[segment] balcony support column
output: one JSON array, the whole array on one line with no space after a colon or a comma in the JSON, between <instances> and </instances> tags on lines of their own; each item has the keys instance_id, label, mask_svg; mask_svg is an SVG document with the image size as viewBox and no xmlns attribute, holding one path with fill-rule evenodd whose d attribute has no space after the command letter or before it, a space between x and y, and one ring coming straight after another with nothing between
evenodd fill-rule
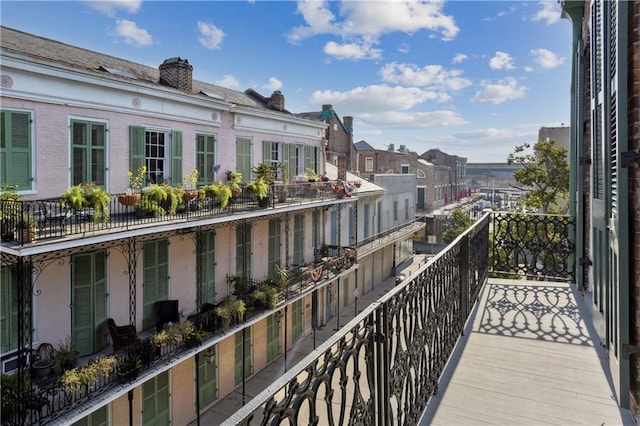
<instances>
[{"instance_id":1,"label":"balcony support column","mask_svg":"<svg viewBox=\"0 0 640 426\"><path fill-rule=\"evenodd\" d=\"M127 271L129 279L129 324L136 326L136 302L137 280L137 258L142 249L142 243L135 240L135 237L130 237L126 242L122 249L127 259L128 267Z\"/></svg>"},{"instance_id":2,"label":"balcony support column","mask_svg":"<svg viewBox=\"0 0 640 426\"><path fill-rule=\"evenodd\" d=\"M466 320L469 314L469 296L470 292L469 289L470 267L470 247L469 249L470 240L468 234L465 234L460 241L459 264L459 274L460 296L460 308L459 317L461 334L464 335L464 328Z\"/></svg>"}]
</instances>

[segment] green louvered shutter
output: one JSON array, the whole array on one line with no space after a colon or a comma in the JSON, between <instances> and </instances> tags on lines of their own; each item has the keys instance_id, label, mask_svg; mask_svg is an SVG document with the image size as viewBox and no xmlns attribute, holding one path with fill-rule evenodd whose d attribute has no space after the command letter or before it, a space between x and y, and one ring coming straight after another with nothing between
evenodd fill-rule
<instances>
[{"instance_id":1,"label":"green louvered shutter","mask_svg":"<svg viewBox=\"0 0 640 426\"><path fill-rule=\"evenodd\" d=\"M236 172L240 172L243 178L243 182L248 182L252 180L251 169L251 139L247 138L242 138L238 137L236 140Z\"/></svg>"},{"instance_id":2,"label":"green louvered shutter","mask_svg":"<svg viewBox=\"0 0 640 426\"><path fill-rule=\"evenodd\" d=\"M215 302L216 295L215 286L215 231L211 230L202 233L201 237L201 241L199 245L198 262L199 275L197 284L199 287L199 306L203 303L211 303Z\"/></svg>"},{"instance_id":3,"label":"green louvered shutter","mask_svg":"<svg viewBox=\"0 0 640 426\"><path fill-rule=\"evenodd\" d=\"M235 383L236 385L242 382L243 376L243 346L242 331L240 331L235 333L234 340L235 338ZM252 327L246 327L245 329L244 344L244 376L245 378L251 375L253 371L252 360L252 349L251 342L252 340L251 335Z\"/></svg>"},{"instance_id":4,"label":"green louvered shutter","mask_svg":"<svg viewBox=\"0 0 640 426\"><path fill-rule=\"evenodd\" d=\"M293 263L298 266L302 266L304 262L304 215L300 214L296 214L294 217L294 236L293 259Z\"/></svg>"},{"instance_id":5,"label":"green louvered shutter","mask_svg":"<svg viewBox=\"0 0 640 426\"><path fill-rule=\"evenodd\" d=\"M145 426L162 426L171 424L170 409L171 403L170 399L169 372L166 371L157 375L142 385L142 424Z\"/></svg>"},{"instance_id":6,"label":"green louvered shutter","mask_svg":"<svg viewBox=\"0 0 640 426\"><path fill-rule=\"evenodd\" d=\"M182 131L172 131L171 146L171 181L174 186L180 186L182 183L183 174L182 163Z\"/></svg>"},{"instance_id":7,"label":"green louvered shutter","mask_svg":"<svg viewBox=\"0 0 640 426\"><path fill-rule=\"evenodd\" d=\"M72 273L72 342L81 355L91 354L100 349L106 344L106 258L106 253L103 251L95 253L83 254L73 256Z\"/></svg>"},{"instance_id":8,"label":"green louvered shutter","mask_svg":"<svg viewBox=\"0 0 640 426\"><path fill-rule=\"evenodd\" d=\"M168 240L160 240L145 243L143 250L143 328L146 329L155 325L155 302L168 299Z\"/></svg>"},{"instance_id":9,"label":"green louvered shutter","mask_svg":"<svg viewBox=\"0 0 640 426\"><path fill-rule=\"evenodd\" d=\"M0 276L1 297L0 304L1 304L0 317L1 336L0 347L2 352L6 352L17 348L18 338L17 339L18 323L18 318L16 283L9 267L3 267Z\"/></svg>"},{"instance_id":10,"label":"green louvered shutter","mask_svg":"<svg viewBox=\"0 0 640 426\"><path fill-rule=\"evenodd\" d=\"M296 162L297 160L296 151L297 147L295 144L291 144L290 149L289 147L288 176L289 182L293 182L297 173L297 166Z\"/></svg>"},{"instance_id":11,"label":"green louvered shutter","mask_svg":"<svg viewBox=\"0 0 640 426\"><path fill-rule=\"evenodd\" d=\"M304 149L305 153L305 171L307 170L306 169L310 169L315 170L315 154L314 147L309 146L305 146Z\"/></svg>"},{"instance_id":12,"label":"green louvered shutter","mask_svg":"<svg viewBox=\"0 0 640 426\"><path fill-rule=\"evenodd\" d=\"M130 126L130 151L129 155L130 161L130 171L135 175L140 168L145 165L145 128L138 126Z\"/></svg>"},{"instance_id":13,"label":"green louvered shutter","mask_svg":"<svg viewBox=\"0 0 640 426\"><path fill-rule=\"evenodd\" d=\"M32 188L31 165L30 113L26 112L2 111L0 124L2 128L0 132L1 136L0 151L1 155L0 168L2 184L17 185L19 190L27 190Z\"/></svg>"},{"instance_id":14,"label":"green louvered shutter","mask_svg":"<svg viewBox=\"0 0 640 426\"><path fill-rule=\"evenodd\" d=\"M282 155L281 162L284 166L285 170L285 172L282 177L283 178L289 179L288 172L289 174L289 164L290 150L292 147L288 144L282 144Z\"/></svg>"},{"instance_id":15,"label":"green louvered shutter","mask_svg":"<svg viewBox=\"0 0 640 426\"><path fill-rule=\"evenodd\" d=\"M269 141L263 141L263 162L270 164L271 162L271 142Z\"/></svg>"},{"instance_id":16,"label":"green louvered shutter","mask_svg":"<svg viewBox=\"0 0 640 426\"><path fill-rule=\"evenodd\" d=\"M207 362L207 357L201 354L199 358L199 366L198 364L200 383L200 390L199 394L200 398L200 407L204 407L214 401L218 395L216 378L217 374L216 356L212 357L211 362ZM214 345L210 350L216 351L218 349Z\"/></svg>"},{"instance_id":17,"label":"green louvered shutter","mask_svg":"<svg viewBox=\"0 0 640 426\"><path fill-rule=\"evenodd\" d=\"M316 173L320 174L321 169L320 168L320 151L319 147L313 147L314 157L314 169L316 172Z\"/></svg>"}]
</instances>

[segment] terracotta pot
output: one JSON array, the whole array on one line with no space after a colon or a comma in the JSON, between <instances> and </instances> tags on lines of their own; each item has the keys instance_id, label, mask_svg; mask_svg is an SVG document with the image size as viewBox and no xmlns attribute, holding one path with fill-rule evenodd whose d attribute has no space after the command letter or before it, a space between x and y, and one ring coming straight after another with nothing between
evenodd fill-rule
<instances>
[{"instance_id":1,"label":"terracotta pot","mask_svg":"<svg viewBox=\"0 0 640 426\"><path fill-rule=\"evenodd\" d=\"M232 198L237 198L241 195L242 191L242 188L238 187L233 187L231 188Z\"/></svg>"},{"instance_id":2,"label":"terracotta pot","mask_svg":"<svg viewBox=\"0 0 640 426\"><path fill-rule=\"evenodd\" d=\"M25 243L32 243L35 239L36 232L34 228L16 228L16 233L20 242L24 244Z\"/></svg>"},{"instance_id":3,"label":"terracotta pot","mask_svg":"<svg viewBox=\"0 0 640 426\"><path fill-rule=\"evenodd\" d=\"M196 190L185 190L183 193L183 200L186 202L188 202L198 197L198 191Z\"/></svg>"}]
</instances>

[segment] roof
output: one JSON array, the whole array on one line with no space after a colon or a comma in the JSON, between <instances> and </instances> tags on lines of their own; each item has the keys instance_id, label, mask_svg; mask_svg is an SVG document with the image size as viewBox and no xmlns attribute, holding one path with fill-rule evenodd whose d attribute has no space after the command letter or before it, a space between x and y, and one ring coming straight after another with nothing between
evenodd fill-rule
<instances>
[{"instance_id":1,"label":"roof","mask_svg":"<svg viewBox=\"0 0 640 426\"><path fill-rule=\"evenodd\" d=\"M173 88L159 84L159 71L157 67L151 67L120 58L78 47L3 26L0 26L0 46L3 54L9 52L19 55L26 56L36 61L60 64L97 76L109 76L109 78L130 82L137 81L156 86L162 90L171 91L178 91ZM212 98L221 99L229 103L252 107L258 106L253 98L242 92L193 79L193 93Z\"/></svg>"},{"instance_id":2,"label":"roof","mask_svg":"<svg viewBox=\"0 0 640 426\"><path fill-rule=\"evenodd\" d=\"M367 141L362 140L360 141L355 143L354 146L357 151L375 151L376 149L366 142Z\"/></svg>"},{"instance_id":3,"label":"roof","mask_svg":"<svg viewBox=\"0 0 640 426\"><path fill-rule=\"evenodd\" d=\"M358 195L368 195L381 194L385 192L385 188L381 186L362 178L349 172L346 172L346 181L349 182L361 181L361 186L358 190ZM336 166L330 163L326 163L325 168L326 176L331 180L336 180L337 178L338 170Z\"/></svg>"}]
</instances>

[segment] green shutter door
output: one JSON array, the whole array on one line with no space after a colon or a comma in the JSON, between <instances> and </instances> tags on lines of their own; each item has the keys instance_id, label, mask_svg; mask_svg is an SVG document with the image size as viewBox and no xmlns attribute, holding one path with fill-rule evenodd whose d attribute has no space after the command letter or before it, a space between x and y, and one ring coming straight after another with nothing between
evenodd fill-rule
<instances>
[{"instance_id":1,"label":"green shutter door","mask_svg":"<svg viewBox=\"0 0 640 426\"><path fill-rule=\"evenodd\" d=\"M206 303L214 303L216 295L215 288L215 231L207 231L202 233L201 237L200 252L198 257L199 263L199 281L201 300L200 298L199 305Z\"/></svg>"},{"instance_id":2,"label":"green shutter door","mask_svg":"<svg viewBox=\"0 0 640 426\"><path fill-rule=\"evenodd\" d=\"M280 162L284 167L284 171L281 176L282 180L289 180L289 170L290 170L289 166L290 150L295 149L294 147L289 144L282 144L282 159L281 157Z\"/></svg>"},{"instance_id":3,"label":"green shutter door","mask_svg":"<svg viewBox=\"0 0 640 426\"><path fill-rule=\"evenodd\" d=\"M281 219L273 219L269 220L268 263L268 275L273 278L277 276L276 265L280 265L281 260L280 255L281 243L280 239L281 223Z\"/></svg>"},{"instance_id":4,"label":"green shutter door","mask_svg":"<svg viewBox=\"0 0 640 426\"><path fill-rule=\"evenodd\" d=\"M167 240L159 240L145 243L143 251L143 306L143 328L146 329L155 326L155 301L168 300L168 244Z\"/></svg>"},{"instance_id":5,"label":"green shutter door","mask_svg":"<svg viewBox=\"0 0 640 426\"><path fill-rule=\"evenodd\" d=\"M211 362L207 362L207 357L202 352L199 357L199 362L198 369L200 388L199 387L200 407L202 408L214 401L217 397L217 372L216 357L211 357ZM214 350L213 348L209 350Z\"/></svg>"},{"instance_id":6,"label":"green shutter door","mask_svg":"<svg viewBox=\"0 0 640 426\"><path fill-rule=\"evenodd\" d=\"M263 141L263 162L270 164L271 162L271 142L269 141Z\"/></svg>"},{"instance_id":7,"label":"green shutter door","mask_svg":"<svg viewBox=\"0 0 640 426\"><path fill-rule=\"evenodd\" d=\"M304 262L304 215L294 215L294 238L293 257L293 261L294 265L298 266L302 266Z\"/></svg>"},{"instance_id":8,"label":"green shutter door","mask_svg":"<svg viewBox=\"0 0 640 426\"><path fill-rule=\"evenodd\" d=\"M172 131L171 144L171 181L174 186L181 186L183 177L182 158L182 131Z\"/></svg>"},{"instance_id":9,"label":"green shutter door","mask_svg":"<svg viewBox=\"0 0 640 426\"><path fill-rule=\"evenodd\" d=\"M303 324L302 315L302 310L303 306L302 299L299 299L292 304L292 341L295 342L301 337L302 333Z\"/></svg>"},{"instance_id":10,"label":"green shutter door","mask_svg":"<svg viewBox=\"0 0 640 426\"><path fill-rule=\"evenodd\" d=\"M72 331L71 336L74 345L81 355L91 354L103 347L106 342L105 334L106 312L105 252L94 253L77 255L73 256L72 273Z\"/></svg>"},{"instance_id":11,"label":"green shutter door","mask_svg":"<svg viewBox=\"0 0 640 426\"><path fill-rule=\"evenodd\" d=\"M280 336L280 330L279 323L275 319L275 313L267 317L267 362L271 362L281 353Z\"/></svg>"},{"instance_id":12,"label":"green shutter door","mask_svg":"<svg viewBox=\"0 0 640 426\"><path fill-rule=\"evenodd\" d=\"M305 171L307 170L306 169L310 169L315 170L315 158L314 151L313 147L309 146L304 146L305 161Z\"/></svg>"},{"instance_id":13,"label":"green shutter door","mask_svg":"<svg viewBox=\"0 0 640 426\"><path fill-rule=\"evenodd\" d=\"M142 387L142 418L144 426L168 426L171 422L169 409L170 405L169 386L169 372L166 371L156 376L152 379L144 383Z\"/></svg>"},{"instance_id":14,"label":"green shutter door","mask_svg":"<svg viewBox=\"0 0 640 426\"><path fill-rule=\"evenodd\" d=\"M82 419L74 423L73 426L108 426L109 424L108 407L110 406L105 405Z\"/></svg>"},{"instance_id":15,"label":"green shutter door","mask_svg":"<svg viewBox=\"0 0 640 426\"><path fill-rule=\"evenodd\" d=\"M29 112L2 111L0 121L1 128L0 135L1 139L0 144L1 161L0 162L0 179L3 184L18 185L18 190L26 190L31 189L32 185L31 172L31 141L30 136L31 118Z\"/></svg>"},{"instance_id":16,"label":"green shutter door","mask_svg":"<svg viewBox=\"0 0 640 426\"><path fill-rule=\"evenodd\" d=\"M320 174L320 163L321 165L320 156L320 151L319 147L315 147L313 148L314 152L314 169L316 172L316 173Z\"/></svg>"},{"instance_id":17,"label":"green shutter door","mask_svg":"<svg viewBox=\"0 0 640 426\"><path fill-rule=\"evenodd\" d=\"M6 352L17 348L18 314L17 303L16 284L12 272L7 266L1 269L0 281L1 290L1 305L0 318L1 336L0 347L2 352Z\"/></svg>"},{"instance_id":18,"label":"green shutter door","mask_svg":"<svg viewBox=\"0 0 640 426\"><path fill-rule=\"evenodd\" d=\"M243 275L243 269L246 268L246 276L251 278L252 274L251 272L252 262L252 227L250 223L243 224L236 225L236 274ZM246 231L246 236L243 230L243 226Z\"/></svg>"},{"instance_id":19,"label":"green shutter door","mask_svg":"<svg viewBox=\"0 0 640 426\"><path fill-rule=\"evenodd\" d=\"M243 182L247 182L252 180L251 157L251 140L247 138L236 138L236 171L241 173L243 177Z\"/></svg>"},{"instance_id":20,"label":"green shutter door","mask_svg":"<svg viewBox=\"0 0 640 426\"><path fill-rule=\"evenodd\" d=\"M242 371L242 362L243 346L242 331L240 331L235 334L235 384L237 385L241 383L243 378ZM251 375L252 371L252 366L251 359L252 361L251 334L251 328L248 327L244 329L245 331L244 347L245 361L245 366L244 373L245 378Z\"/></svg>"}]
</instances>

